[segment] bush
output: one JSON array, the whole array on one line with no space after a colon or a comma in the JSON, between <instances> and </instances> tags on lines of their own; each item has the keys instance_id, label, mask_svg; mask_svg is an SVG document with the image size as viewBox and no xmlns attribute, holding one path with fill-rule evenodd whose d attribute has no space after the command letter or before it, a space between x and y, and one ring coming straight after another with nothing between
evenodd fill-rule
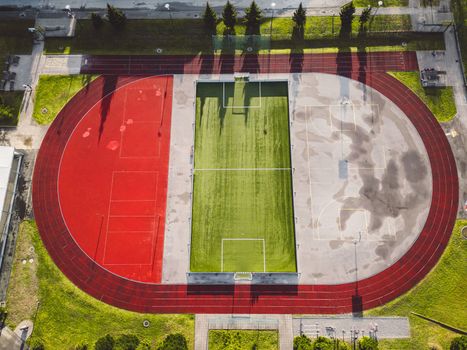
<instances>
[{"instance_id":1,"label":"bush","mask_svg":"<svg viewBox=\"0 0 467 350\"><path fill-rule=\"evenodd\" d=\"M361 350L377 350L378 348L378 343L376 339L365 336L365 337L360 338L358 342L359 348Z\"/></svg>"},{"instance_id":2,"label":"bush","mask_svg":"<svg viewBox=\"0 0 467 350\"><path fill-rule=\"evenodd\" d=\"M117 339L116 344L116 349L121 350L136 350L140 342L139 338L137 336L133 335L122 335Z\"/></svg>"},{"instance_id":3,"label":"bush","mask_svg":"<svg viewBox=\"0 0 467 350\"><path fill-rule=\"evenodd\" d=\"M94 13L91 13L91 20L94 27L94 28L99 29L104 23L104 22L100 14L96 13L92 12Z\"/></svg>"},{"instance_id":4,"label":"bush","mask_svg":"<svg viewBox=\"0 0 467 350\"><path fill-rule=\"evenodd\" d=\"M188 348L187 343L185 338L182 334L178 333L174 334L171 334L166 337L163 342L158 348L158 350L188 350Z\"/></svg>"},{"instance_id":5,"label":"bush","mask_svg":"<svg viewBox=\"0 0 467 350\"><path fill-rule=\"evenodd\" d=\"M115 341L111 335L107 334L107 335L97 340L94 347L95 350L113 350L115 345Z\"/></svg>"},{"instance_id":6,"label":"bush","mask_svg":"<svg viewBox=\"0 0 467 350\"><path fill-rule=\"evenodd\" d=\"M305 335L301 335L294 338L293 346L293 350L311 350L313 349L311 340L307 337Z\"/></svg>"},{"instance_id":7,"label":"bush","mask_svg":"<svg viewBox=\"0 0 467 350\"><path fill-rule=\"evenodd\" d=\"M30 345L30 349L33 350L45 350L45 347L41 341L33 341Z\"/></svg>"},{"instance_id":8,"label":"bush","mask_svg":"<svg viewBox=\"0 0 467 350\"><path fill-rule=\"evenodd\" d=\"M149 350L151 349L149 344L148 344L144 342L143 342L141 343L140 343L136 349L137 350Z\"/></svg>"},{"instance_id":9,"label":"bush","mask_svg":"<svg viewBox=\"0 0 467 350\"><path fill-rule=\"evenodd\" d=\"M312 349L315 350L334 350L334 343L332 339L326 337L320 336L313 342L313 346Z\"/></svg>"},{"instance_id":10,"label":"bush","mask_svg":"<svg viewBox=\"0 0 467 350\"><path fill-rule=\"evenodd\" d=\"M9 119L13 118L13 108L9 106L5 105L0 105L0 118L5 119Z\"/></svg>"},{"instance_id":11,"label":"bush","mask_svg":"<svg viewBox=\"0 0 467 350\"><path fill-rule=\"evenodd\" d=\"M457 337L453 339L450 345L450 350L467 350L467 337L466 335L462 335L464 336Z\"/></svg>"}]
</instances>

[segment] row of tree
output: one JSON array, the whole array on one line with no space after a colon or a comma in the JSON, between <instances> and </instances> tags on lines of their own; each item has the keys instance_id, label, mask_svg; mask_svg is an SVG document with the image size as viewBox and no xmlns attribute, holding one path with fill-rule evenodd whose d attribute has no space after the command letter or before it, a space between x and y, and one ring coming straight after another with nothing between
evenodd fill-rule
<instances>
[{"instance_id":1,"label":"row of tree","mask_svg":"<svg viewBox=\"0 0 467 350\"><path fill-rule=\"evenodd\" d=\"M262 11L254 0L251 4L245 11L244 21L246 28L246 35L260 35L260 26L263 16ZM221 20L225 26L227 31L225 34L235 34L235 26L238 22L238 14L237 10L233 4L228 1L227 2L223 9L221 16ZM219 21L217 14L211 6L207 2L203 17L205 28L209 35L215 35L217 31L217 25ZM306 23L306 12L301 3L294 13L292 19L296 28L303 31Z\"/></svg>"},{"instance_id":2,"label":"row of tree","mask_svg":"<svg viewBox=\"0 0 467 350\"><path fill-rule=\"evenodd\" d=\"M221 20L226 28L226 34L235 34L235 26L238 22L238 11L228 0L224 7L221 15L221 19L218 18L217 14L211 6L207 3L203 16L204 24L207 34L214 35L217 33L217 25ZM259 35L261 21L263 17L262 11L258 6L254 0L245 11L244 21L247 35ZM355 13L355 7L352 1L342 7L339 14L341 22L340 34L343 36L349 35L352 31L352 25ZM298 7L294 12L292 18L294 25L292 32L293 38L303 38L305 33L305 27L307 19L306 11L301 2ZM364 9L359 19L360 25L360 31L366 31L366 26L371 17L372 8L369 7Z\"/></svg>"},{"instance_id":3,"label":"row of tree","mask_svg":"<svg viewBox=\"0 0 467 350\"><path fill-rule=\"evenodd\" d=\"M124 350L152 350L151 346L145 342L141 342L137 336L129 334L123 334L116 338L108 334L97 340L93 347L89 346L86 344L75 345L74 350L117 350L115 349ZM158 346L157 350L188 350L188 345L185 337L179 333L174 334L170 334L163 340L162 344ZM46 350L43 344L39 342L35 342L29 346L31 350Z\"/></svg>"}]
</instances>

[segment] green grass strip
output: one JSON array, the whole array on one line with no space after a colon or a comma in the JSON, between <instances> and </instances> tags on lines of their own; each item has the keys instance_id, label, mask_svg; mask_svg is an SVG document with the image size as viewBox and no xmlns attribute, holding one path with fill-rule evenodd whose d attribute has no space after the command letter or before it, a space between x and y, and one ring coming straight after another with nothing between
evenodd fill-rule
<instances>
[{"instance_id":1,"label":"green grass strip","mask_svg":"<svg viewBox=\"0 0 467 350\"><path fill-rule=\"evenodd\" d=\"M419 72L390 72L390 74L407 86L422 100L435 116L439 122L449 122L457 113L452 87L434 88L435 87L425 88L421 85Z\"/></svg>"},{"instance_id":2,"label":"green grass strip","mask_svg":"<svg viewBox=\"0 0 467 350\"><path fill-rule=\"evenodd\" d=\"M19 246L16 252L11 280L7 298L8 323L12 328L23 319L34 319L33 339L42 341L46 349L74 349L74 346L81 343L88 344L88 348L92 349L97 339L108 333L116 336L122 334L134 334L151 345L153 349L162 342L166 335L173 333L183 333L187 339L190 348L193 348L194 336L194 315L169 315L143 314L131 312L108 305L95 299L82 291L69 281L56 266L51 259L41 241L34 221L26 221L21 224L18 242ZM22 259L34 259L33 263L22 264ZM149 328L142 327L143 320L148 320L150 324ZM37 309L37 299L41 303ZM28 248L34 247L34 253Z\"/></svg>"},{"instance_id":3,"label":"green grass strip","mask_svg":"<svg viewBox=\"0 0 467 350\"><path fill-rule=\"evenodd\" d=\"M409 316L411 327L411 339L380 340L379 349L391 349L406 350L436 348L448 349L450 342L457 334L431 322L415 316L410 312L415 312L461 329L467 329L467 310L465 306L465 288L467 272L467 241L461 237L461 228L467 225L467 220L457 220L452 236L446 249L436 267L414 288L407 293L382 307L369 311L366 315L389 316Z\"/></svg>"},{"instance_id":4,"label":"green grass strip","mask_svg":"<svg viewBox=\"0 0 467 350\"><path fill-rule=\"evenodd\" d=\"M35 98L33 117L38 124L45 125L50 124L69 100L79 91L93 80L97 77L96 76L88 75L42 75L40 77Z\"/></svg>"}]
</instances>

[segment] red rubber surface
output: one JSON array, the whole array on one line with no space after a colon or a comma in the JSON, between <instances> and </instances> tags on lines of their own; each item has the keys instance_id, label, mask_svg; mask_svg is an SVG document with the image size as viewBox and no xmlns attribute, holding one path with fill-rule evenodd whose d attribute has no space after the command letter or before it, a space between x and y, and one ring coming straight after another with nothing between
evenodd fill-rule
<instances>
[{"instance_id":1,"label":"red rubber surface","mask_svg":"<svg viewBox=\"0 0 467 350\"><path fill-rule=\"evenodd\" d=\"M267 285L188 286L140 283L123 278L109 272L87 256L74 241L65 224L59 208L60 197L57 191L57 182L59 175L59 163L67 142L84 113L102 97L103 79L99 79L92 83L87 90L81 91L61 112L45 137L37 159L34 177L33 200L36 219L43 240L50 254L58 266L75 284L88 293L103 301L116 306L141 312L222 313L342 313L379 306L391 300L410 289L424 277L436 263L447 245L455 221L458 204L458 182L455 161L448 142L442 129L426 106L406 87L384 72L386 64L368 69L368 58L360 59L361 65L337 64L338 58L334 56L334 71L338 73L366 83L388 97L398 105L416 127L425 145L431 165L433 180L432 203L426 223L416 242L400 260L379 274L355 283L336 285L301 285L297 286ZM397 70L413 69L413 54L404 54L399 57L409 56L408 62L398 65ZM138 78L132 77L119 77L116 87ZM361 299L361 305L353 297L357 294Z\"/></svg>"}]
</instances>

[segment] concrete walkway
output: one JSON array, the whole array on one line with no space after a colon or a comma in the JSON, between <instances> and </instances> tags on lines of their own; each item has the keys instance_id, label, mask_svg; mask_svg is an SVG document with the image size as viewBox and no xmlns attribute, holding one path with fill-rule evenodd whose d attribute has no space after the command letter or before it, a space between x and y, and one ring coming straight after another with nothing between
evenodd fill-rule
<instances>
[{"instance_id":1,"label":"concrete walkway","mask_svg":"<svg viewBox=\"0 0 467 350\"><path fill-rule=\"evenodd\" d=\"M208 350L208 335L210 329L253 330L278 330L279 334L279 338L280 350L291 350L293 345L292 315L260 315L256 314L246 315L238 315L234 316L226 314L213 315L197 314L195 317L195 350Z\"/></svg>"}]
</instances>

